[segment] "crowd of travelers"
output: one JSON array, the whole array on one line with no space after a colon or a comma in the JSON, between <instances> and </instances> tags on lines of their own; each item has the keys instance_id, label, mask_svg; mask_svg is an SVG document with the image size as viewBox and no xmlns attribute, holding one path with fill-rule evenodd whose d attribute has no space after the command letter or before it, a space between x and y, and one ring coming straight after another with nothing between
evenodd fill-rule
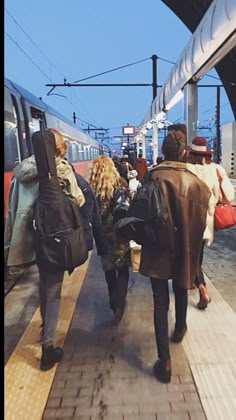
<instances>
[{"instance_id":1,"label":"crowd of travelers","mask_svg":"<svg viewBox=\"0 0 236 420\"><path fill-rule=\"evenodd\" d=\"M44 371L50 369L63 358L63 348L53 346L58 319L62 285L65 269L51 252L43 242L39 252L35 242L35 232L33 226L38 215L46 233L52 236L52 225L61 220L63 228L67 228L65 221L77 212L82 222L87 251L91 251L95 244L101 263L107 285L110 307L114 316L113 323L118 326L122 318L126 307L131 260L130 244L116 228L116 222L127 216L136 192L148 179L157 184L164 199L169 219L175 233L175 239L170 248L157 249L148 243L142 246L139 273L150 278L154 305L154 323L157 353L158 358L153 367L154 376L161 382L167 383L171 381L171 361L169 345L168 317L169 303L169 279L171 279L175 300L175 328L170 339L176 343L181 342L187 331L187 318L188 290L197 287L199 291L198 310L206 309L211 300L207 288L202 269L204 247L211 245L214 239L214 213L216 204L221 200L219 180L229 203L234 199L234 189L223 167L212 160L212 151L208 149L205 137L195 137L187 147L186 125L176 124L169 127L162 146L162 154L150 170L141 152L132 166L128 155L108 157L103 155L93 159L89 181L84 179L65 158L67 148L63 135L58 131L50 128L33 134L34 155L19 163L15 168L9 191L8 204L8 212L5 225L5 262L8 268L37 264L39 271L39 302L42 321L41 328L42 357L40 363L40 369ZM69 231L77 231L78 226L73 218ZM81 252L72 245L72 255ZM52 202L53 195L58 206L55 211ZM46 260L41 258L44 250ZM52 219L48 216L52 211Z\"/></svg>"}]
</instances>

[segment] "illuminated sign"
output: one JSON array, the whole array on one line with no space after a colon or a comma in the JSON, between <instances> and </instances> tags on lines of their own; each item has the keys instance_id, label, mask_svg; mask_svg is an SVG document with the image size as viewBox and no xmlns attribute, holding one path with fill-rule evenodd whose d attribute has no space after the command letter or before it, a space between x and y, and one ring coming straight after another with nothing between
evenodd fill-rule
<instances>
[{"instance_id":1,"label":"illuminated sign","mask_svg":"<svg viewBox=\"0 0 236 420\"><path fill-rule=\"evenodd\" d=\"M129 135L134 136L135 134L135 126L124 126L123 125L122 130L123 135L127 135L125 136Z\"/></svg>"}]
</instances>

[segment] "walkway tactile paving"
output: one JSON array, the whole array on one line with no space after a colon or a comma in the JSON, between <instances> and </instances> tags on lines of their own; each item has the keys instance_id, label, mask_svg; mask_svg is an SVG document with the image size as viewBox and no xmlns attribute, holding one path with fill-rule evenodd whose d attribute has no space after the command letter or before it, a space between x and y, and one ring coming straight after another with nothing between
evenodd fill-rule
<instances>
[{"instance_id":1,"label":"walkway tactile paving","mask_svg":"<svg viewBox=\"0 0 236 420\"><path fill-rule=\"evenodd\" d=\"M4 383L5 389L5 420L34 420L41 419L55 373L57 366L46 372L39 371L39 363L41 355L41 348L39 342L41 319L39 309L37 309L30 323L5 367L4 375L5 379ZM71 276L65 276L63 283L62 294L62 301L60 315L60 320L58 324L58 334L56 338L57 345L63 345L66 333L70 325L77 299L89 263L89 259L83 266L73 272Z\"/></svg>"},{"instance_id":2,"label":"walkway tactile paving","mask_svg":"<svg viewBox=\"0 0 236 420\"><path fill-rule=\"evenodd\" d=\"M199 394L204 409L208 420L232 420L236 419L236 327L236 314L224 300L208 278L206 278L209 292L212 300L206 311L195 311L196 298L193 292L189 292L188 325L188 331L182 345L187 356L190 366Z\"/></svg>"}]
</instances>

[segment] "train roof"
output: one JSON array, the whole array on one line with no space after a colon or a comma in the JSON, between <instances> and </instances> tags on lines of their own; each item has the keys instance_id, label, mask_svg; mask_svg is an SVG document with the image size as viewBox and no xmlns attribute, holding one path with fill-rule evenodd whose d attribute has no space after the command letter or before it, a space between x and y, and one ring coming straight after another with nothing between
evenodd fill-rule
<instances>
[{"instance_id":1,"label":"train roof","mask_svg":"<svg viewBox=\"0 0 236 420\"><path fill-rule=\"evenodd\" d=\"M74 129L78 130L79 131L84 135L88 137L97 144L99 143L93 138L84 133L82 130L77 127L73 125L71 121L46 103L37 97L21 86L7 78L4 78L4 82L5 86L11 89L15 90L29 102L33 105L34 105L46 112L53 115L63 121L69 125Z\"/></svg>"}]
</instances>

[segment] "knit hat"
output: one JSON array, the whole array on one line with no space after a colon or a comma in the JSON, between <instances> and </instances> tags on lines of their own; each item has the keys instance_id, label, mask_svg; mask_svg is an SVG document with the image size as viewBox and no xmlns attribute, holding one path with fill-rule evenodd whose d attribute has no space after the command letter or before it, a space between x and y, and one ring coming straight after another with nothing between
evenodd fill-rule
<instances>
[{"instance_id":1,"label":"knit hat","mask_svg":"<svg viewBox=\"0 0 236 420\"><path fill-rule=\"evenodd\" d=\"M212 155L212 151L211 150L207 148L206 139L203 137L195 137L192 141L192 143L187 148L188 151L195 154L206 155Z\"/></svg>"}]
</instances>

